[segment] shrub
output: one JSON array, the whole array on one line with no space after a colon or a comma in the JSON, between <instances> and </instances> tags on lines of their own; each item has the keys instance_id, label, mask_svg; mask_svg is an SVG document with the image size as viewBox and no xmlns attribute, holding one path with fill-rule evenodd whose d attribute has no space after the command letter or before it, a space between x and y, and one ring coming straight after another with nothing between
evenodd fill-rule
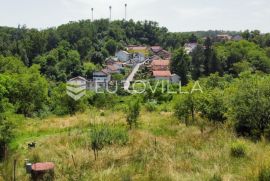
<instances>
[{"instance_id":1,"label":"shrub","mask_svg":"<svg viewBox=\"0 0 270 181\"><path fill-rule=\"evenodd\" d=\"M258 180L261 181L269 181L270 179L270 168L269 167L265 167L261 169L259 173Z\"/></svg>"},{"instance_id":2,"label":"shrub","mask_svg":"<svg viewBox=\"0 0 270 181\"><path fill-rule=\"evenodd\" d=\"M209 181L222 181L222 177L218 175L215 174L212 178L211 177Z\"/></svg>"},{"instance_id":3,"label":"shrub","mask_svg":"<svg viewBox=\"0 0 270 181\"><path fill-rule=\"evenodd\" d=\"M145 107L148 112L152 112L156 111L157 107L156 108L156 103L152 102L149 102L145 104Z\"/></svg>"},{"instance_id":4,"label":"shrub","mask_svg":"<svg viewBox=\"0 0 270 181\"><path fill-rule=\"evenodd\" d=\"M223 98L224 96L222 91L218 89L213 89L215 90L208 91L204 94L199 97L198 105L198 109L202 114L203 117L207 119L216 123L217 122L224 122L226 119L225 114L227 110L226 109L225 104Z\"/></svg>"},{"instance_id":5,"label":"shrub","mask_svg":"<svg viewBox=\"0 0 270 181\"><path fill-rule=\"evenodd\" d=\"M130 102L128 109L127 118L127 120L126 120L131 130L133 123L136 127L137 124L137 122L140 112L140 105L139 100L135 100L137 101Z\"/></svg>"},{"instance_id":6,"label":"shrub","mask_svg":"<svg viewBox=\"0 0 270 181\"><path fill-rule=\"evenodd\" d=\"M90 133L91 141L91 147L94 152L95 160L98 156L98 152L103 149L104 146L113 144L126 145L129 140L128 134L126 130L122 128L116 127L110 127L107 125L98 125L91 128L91 135Z\"/></svg>"},{"instance_id":7,"label":"shrub","mask_svg":"<svg viewBox=\"0 0 270 181\"><path fill-rule=\"evenodd\" d=\"M241 77L241 79L236 82L236 87L235 92L232 97L230 106L231 110L231 114L233 118L236 122L235 124L235 128L238 134L245 136L249 136L255 139L259 139L267 133L270 127L270 118L269 120L270 112L270 106L269 97L270 87L269 80L270 82L270 77L259 77L259 75L245 75L245 77Z\"/></svg>"},{"instance_id":8,"label":"shrub","mask_svg":"<svg viewBox=\"0 0 270 181\"><path fill-rule=\"evenodd\" d=\"M238 158L243 157L246 155L246 147L244 143L240 142L235 142L237 143L233 143L231 147L231 156Z\"/></svg>"}]
</instances>

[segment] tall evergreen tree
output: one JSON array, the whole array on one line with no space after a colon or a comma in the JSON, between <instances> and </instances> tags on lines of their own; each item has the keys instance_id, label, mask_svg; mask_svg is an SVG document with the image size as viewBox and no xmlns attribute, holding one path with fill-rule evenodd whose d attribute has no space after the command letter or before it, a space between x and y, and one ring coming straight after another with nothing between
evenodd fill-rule
<instances>
[{"instance_id":1,"label":"tall evergreen tree","mask_svg":"<svg viewBox=\"0 0 270 181\"><path fill-rule=\"evenodd\" d=\"M176 51L175 51L173 55L173 57L171 63L171 71L176 74L180 76L181 78L181 82L184 86L185 85L188 83L188 74L190 62L190 56L186 53L184 49L180 49Z\"/></svg>"},{"instance_id":2,"label":"tall evergreen tree","mask_svg":"<svg viewBox=\"0 0 270 181\"><path fill-rule=\"evenodd\" d=\"M199 45L198 45L196 49L192 52L191 57L192 55L191 68L191 74L193 79L196 80L203 75L203 74L205 70L204 63L205 61L204 50L203 46Z\"/></svg>"},{"instance_id":3,"label":"tall evergreen tree","mask_svg":"<svg viewBox=\"0 0 270 181\"><path fill-rule=\"evenodd\" d=\"M212 50L213 52L212 47L212 41L210 37L207 37L204 43L205 49L204 53L205 57L205 61L204 64L205 70L204 74L207 75L209 75L210 71L209 73L209 64L211 60L213 55Z\"/></svg>"}]
</instances>

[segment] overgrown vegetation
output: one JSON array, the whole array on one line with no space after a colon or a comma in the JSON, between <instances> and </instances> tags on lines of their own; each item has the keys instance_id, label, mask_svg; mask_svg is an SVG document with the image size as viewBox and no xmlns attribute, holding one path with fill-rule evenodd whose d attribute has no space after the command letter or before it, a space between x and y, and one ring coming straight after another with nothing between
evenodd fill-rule
<instances>
[{"instance_id":1,"label":"overgrown vegetation","mask_svg":"<svg viewBox=\"0 0 270 181\"><path fill-rule=\"evenodd\" d=\"M170 33L165 27L159 27L157 23L149 21L142 22L97 20L93 22L87 21L74 22L54 28L40 31L24 27L14 28L0 27L0 152L1 164L0 179L11 180L13 159L19 159L18 172L18 180L28 180L22 160L29 158L32 162L51 161L57 163L56 180L119 180L123 179L138 180L191 180L224 180L228 179L241 180L269 180L270 148L268 142L270 138L270 51L270 34L261 34L257 31L246 31L242 34L244 41L216 41L213 36L219 32L210 32L204 41L201 32L187 33ZM106 58L129 44L137 44L149 46L160 45L173 53L170 69L181 77L182 94L168 94L163 92L162 88L178 91L178 85L158 85L154 91L149 88L140 96L133 96L121 89L115 94L97 94L89 91L81 100L75 101L66 95L66 80L79 75L90 79L94 71L102 68ZM190 56L183 50L183 45L189 42L199 44ZM196 79L203 91L191 91ZM29 141L37 141L37 148L30 149L26 146ZM122 74L115 74L112 79L119 80L123 79ZM149 85L155 85L156 81L151 81Z\"/></svg>"}]
</instances>

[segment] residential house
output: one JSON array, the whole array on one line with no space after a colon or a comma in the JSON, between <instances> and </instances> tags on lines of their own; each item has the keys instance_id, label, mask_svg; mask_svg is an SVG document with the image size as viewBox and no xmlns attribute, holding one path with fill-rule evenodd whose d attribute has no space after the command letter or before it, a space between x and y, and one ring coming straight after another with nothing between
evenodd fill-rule
<instances>
[{"instance_id":1,"label":"residential house","mask_svg":"<svg viewBox=\"0 0 270 181\"><path fill-rule=\"evenodd\" d=\"M153 60L151 64L151 67L152 71L165 71L169 70L170 62L169 60Z\"/></svg>"},{"instance_id":2,"label":"residential house","mask_svg":"<svg viewBox=\"0 0 270 181\"><path fill-rule=\"evenodd\" d=\"M97 71L93 73L93 81L95 82L106 83L111 81L111 75L106 71L108 70L100 70L102 71Z\"/></svg>"},{"instance_id":3,"label":"residential house","mask_svg":"<svg viewBox=\"0 0 270 181\"><path fill-rule=\"evenodd\" d=\"M171 53L165 50L162 50L156 54L164 59L171 59L171 55L172 57Z\"/></svg>"},{"instance_id":4,"label":"residential house","mask_svg":"<svg viewBox=\"0 0 270 181\"><path fill-rule=\"evenodd\" d=\"M161 57L163 59L171 59L171 53L165 50L160 46L152 46L150 49L151 53L154 55Z\"/></svg>"},{"instance_id":5,"label":"residential house","mask_svg":"<svg viewBox=\"0 0 270 181\"><path fill-rule=\"evenodd\" d=\"M131 54L126 51L121 50L117 52L116 52L115 56L117 57L119 61L126 62L130 60L131 56Z\"/></svg>"},{"instance_id":6,"label":"residential house","mask_svg":"<svg viewBox=\"0 0 270 181\"><path fill-rule=\"evenodd\" d=\"M232 39L232 36L231 36L227 34L220 34L222 35L217 35L216 39L218 40L216 41L228 41Z\"/></svg>"},{"instance_id":7,"label":"residential house","mask_svg":"<svg viewBox=\"0 0 270 181\"><path fill-rule=\"evenodd\" d=\"M243 39L244 38L240 35L236 35L232 37L232 40L237 41L239 41Z\"/></svg>"},{"instance_id":8,"label":"residential house","mask_svg":"<svg viewBox=\"0 0 270 181\"><path fill-rule=\"evenodd\" d=\"M198 45L198 43L187 43L184 45L184 49L188 55L189 54L192 53L196 48Z\"/></svg>"},{"instance_id":9,"label":"residential house","mask_svg":"<svg viewBox=\"0 0 270 181\"><path fill-rule=\"evenodd\" d=\"M166 80L171 81L171 76L172 76L170 71L153 71L153 75L156 81L157 80Z\"/></svg>"},{"instance_id":10,"label":"residential house","mask_svg":"<svg viewBox=\"0 0 270 181\"><path fill-rule=\"evenodd\" d=\"M145 60L147 56L148 58L149 54L149 51L147 47L145 46L136 46L130 45L132 46L128 46L128 48L127 48L129 53L132 54L132 59L137 62L141 62Z\"/></svg>"},{"instance_id":11,"label":"residential house","mask_svg":"<svg viewBox=\"0 0 270 181\"><path fill-rule=\"evenodd\" d=\"M114 65L107 65L105 69L107 73L112 74L116 74L121 73L121 70L122 68L116 64L112 64Z\"/></svg>"}]
</instances>

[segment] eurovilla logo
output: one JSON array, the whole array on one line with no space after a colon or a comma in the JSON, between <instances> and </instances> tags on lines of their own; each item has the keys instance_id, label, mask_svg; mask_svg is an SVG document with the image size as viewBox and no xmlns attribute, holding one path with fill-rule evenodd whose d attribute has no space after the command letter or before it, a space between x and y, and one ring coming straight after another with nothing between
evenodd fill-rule
<instances>
[{"instance_id":1,"label":"eurovilla logo","mask_svg":"<svg viewBox=\"0 0 270 181\"><path fill-rule=\"evenodd\" d=\"M67 83L67 93L70 97L76 101L83 97L86 93L86 90L90 90L95 92L101 94L106 92L112 94L116 94L118 90L119 86L119 82L115 81L113 86L107 81L89 81L82 77L78 76L69 80ZM189 91L182 91L181 80L178 85L178 90L171 90L171 86L170 82L165 80L161 80L154 82L154 84L149 80L135 80L130 87L126 91L131 94L142 94L149 90L153 93L157 92L161 87L161 93L164 94L191 94L195 92L198 92L203 93L202 87L200 86L199 81L194 82L194 83L191 90ZM121 81L120 85L121 84L124 89L125 86L125 81ZM112 90L108 87L114 88L114 90Z\"/></svg>"},{"instance_id":2,"label":"eurovilla logo","mask_svg":"<svg viewBox=\"0 0 270 181\"><path fill-rule=\"evenodd\" d=\"M78 100L86 94L87 82L87 80L82 77L75 77L77 78L70 79L67 83L67 94L76 101Z\"/></svg>"}]
</instances>

